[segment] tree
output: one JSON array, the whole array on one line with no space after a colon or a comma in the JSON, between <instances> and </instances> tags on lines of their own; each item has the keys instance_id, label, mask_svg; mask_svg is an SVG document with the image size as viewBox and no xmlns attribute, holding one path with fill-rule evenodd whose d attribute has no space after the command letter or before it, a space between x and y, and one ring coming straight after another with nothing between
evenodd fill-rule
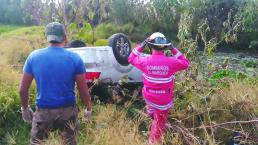
<instances>
[{"instance_id":1,"label":"tree","mask_svg":"<svg viewBox=\"0 0 258 145\"><path fill-rule=\"evenodd\" d=\"M23 0L22 5L22 9L23 7L24 14L23 18L26 24L33 25L45 24L43 22L43 21L48 18L46 16L44 13L45 11L45 3L44 3L40 0Z\"/></svg>"},{"instance_id":2,"label":"tree","mask_svg":"<svg viewBox=\"0 0 258 145\"><path fill-rule=\"evenodd\" d=\"M9 5L9 1L7 0L1 0L0 3L0 23L6 23L5 13L6 11L6 6Z\"/></svg>"},{"instance_id":3,"label":"tree","mask_svg":"<svg viewBox=\"0 0 258 145\"><path fill-rule=\"evenodd\" d=\"M124 24L129 23L135 22L140 19L138 17L139 15L140 9L144 9L143 5L143 1L141 0L112 0L111 7L111 14L116 23Z\"/></svg>"},{"instance_id":4,"label":"tree","mask_svg":"<svg viewBox=\"0 0 258 145\"><path fill-rule=\"evenodd\" d=\"M1 0L0 3L0 23L15 24L23 24L23 12L21 6L21 0Z\"/></svg>"}]
</instances>

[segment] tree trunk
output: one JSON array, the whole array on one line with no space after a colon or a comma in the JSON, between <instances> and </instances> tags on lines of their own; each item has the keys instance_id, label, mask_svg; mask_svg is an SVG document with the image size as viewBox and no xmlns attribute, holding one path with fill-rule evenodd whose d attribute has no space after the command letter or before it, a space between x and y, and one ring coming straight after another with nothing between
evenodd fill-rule
<instances>
[{"instance_id":1,"label":"tree trunk","mask_svg":"<svg viewBox=\"0 0 258 145\"><path fill-rule=\"evenodd\" d=\"M63 13L63 17L65 28L67 25L68 24L66 11L65 0L61 0Z\"/></svg>"}]
</instances>

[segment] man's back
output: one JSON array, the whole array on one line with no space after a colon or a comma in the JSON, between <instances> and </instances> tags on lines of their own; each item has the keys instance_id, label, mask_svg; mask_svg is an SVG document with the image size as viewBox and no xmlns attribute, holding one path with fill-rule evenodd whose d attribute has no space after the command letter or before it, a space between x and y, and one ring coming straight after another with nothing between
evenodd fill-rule
<instances>
[{"instance_id":1,"label":"man's back","mask_svg":"<svg viewBox=\"0 0 258 145\"><path fill-rule=\"evenodd\" d=\"M47 138L50 131L58 130L61 135L62 135L63 143L67 145L76 145L76 135L78 132L79 124L77 119L78 117L78 109L75 103L74 87L76 82L79 95L85 107L83 115L84 121L88 121L91 115L91 106L90 95L85 80L85 67L81 59L78 55L68 51L63 48L67 41L65 26L57 22L53 22L46 25L45 35L50 47L33 51L26 60L23 70L23 72L19 87L19 94L21 98L21 106L22 117L25 122L32 123L30 138L30 145L41 144L43 140ZM34 113L29 104L29 89L33 79L35 79L37 88L36 103L36 110Z\"/></svg>"},{"instance_id":2,"label":"man's back","mask_svg":"<svg viewBox=\"0 0 258 145\"><path fill-rule=\"evenodd\" d=\"M75 80L75 75L80 74L85 72L85 69L79 56L62 48L58 47L52 47L54 46L37 50L31 53L26 62L24 68L24 72L29 73L33 75L36 81L37 89L36 101L36 105L41 108L52 108L69 106L75 104L74 90Z\"/></svg>"}]
</instances>

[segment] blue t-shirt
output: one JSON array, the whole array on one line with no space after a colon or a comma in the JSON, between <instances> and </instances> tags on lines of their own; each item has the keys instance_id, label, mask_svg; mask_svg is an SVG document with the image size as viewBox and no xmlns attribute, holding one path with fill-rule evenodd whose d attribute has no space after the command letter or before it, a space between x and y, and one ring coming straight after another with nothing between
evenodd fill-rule
<instances>
[{"instance_id":1,"label":"blue t-shirt","mask_svg":"<svg viewBox=\"0 0 258 145\"><path fill-rule=\"evenodd\" d=\"M75 83L75 75L81 74L85 74L85 67L83 63L81 58L76 54L59 47L49 47L33 51L28 57L26 61L23 69L24 73L31 74L35 78L37 90L36 99L36 105L40 108L55 108L69 106L75 104L75 95L74 91Z\"/></svg>"}]
</instances>

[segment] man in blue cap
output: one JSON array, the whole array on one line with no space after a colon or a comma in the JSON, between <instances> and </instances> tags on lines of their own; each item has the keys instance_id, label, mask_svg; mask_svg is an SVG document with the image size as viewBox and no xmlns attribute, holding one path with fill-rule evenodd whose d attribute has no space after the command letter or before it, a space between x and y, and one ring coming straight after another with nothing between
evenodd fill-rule
<instances>
[{"instance_id":1,"label":"man in blue cap","mask_svg":"<svg viewBox=\"0 0 258 145\"><path fill-rule=\"evenodd\" d=\"M31 136L30 143L32 145L39 144L48 137L49 131L58 129L66 145L75 145L76 141L75 137L79 128L77 116L78 116L78 110L76 106L76 99L74 90L76 82L80 97L86 108L84 111L84 120L89 120L91 113L91 102L89 93L84 76L85 72L85 67L80 57L76 54L63 49L67 41L65 29L63 25L53 21L46 26L45 34L46 38L49 43L48 47L33 51L28 57L24 65L23 72L19 88L19 92L21 99L21 109L23 120L26 122L32 122ZM35 79L37 91L35 102L36 104L36 110L34 113L28 104L29 96L29 89L33 79Z\"/></svg>"}]
</instances>

